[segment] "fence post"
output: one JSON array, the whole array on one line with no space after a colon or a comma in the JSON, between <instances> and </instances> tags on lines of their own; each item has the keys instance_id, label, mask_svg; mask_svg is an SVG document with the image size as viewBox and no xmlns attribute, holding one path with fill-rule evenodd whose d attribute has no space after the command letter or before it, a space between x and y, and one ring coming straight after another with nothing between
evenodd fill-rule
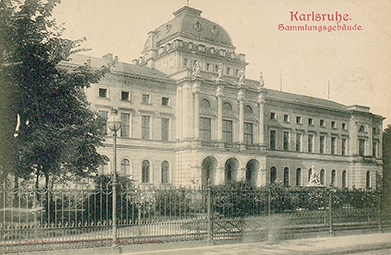
<instances>
[{"instance_id":1,"label":"fence post","mask_svg":"<svg viewBox=\"0 0 391 255\"><path fill-rule=\"evenodd\" d=\"M333 224L332 207L332 189L329 189L329 230L330 236L333 236Z\"/></svg>"},{"instance_id":2,"label":"fence post","mask_svg":"<svg viewBox=\"0 0 391 255\"><path fill-rule=\"evenodd\" d=\"M382 199L381 200L382 196L382 191L381 191L379 192L378 193L378 219L379 233L382 233L382 225L381 221L382 211L381 205Z\"/></svg>"},{"instance_id":3,"label":"fence post","mask_svg":"<svg viewBox=\"0 0 391 255\"><path fill-rule=\"evenodd\" d=\"M211 188L210 179L208 179L207 190L207 230L208 234L207 241L207 246L212 245L212 238L213 240L212 231L212 225L211 208Z\"/></svg>"},{"instance_id":4,"label":"fence post","mask_svg":"<svg viewBox=\"0 0 391 255\"><path fill-rule=\"evenodd\" d=\"M271 189L270 186L267 190L268 194L268 215L267 232L267 240L270 241L271 237Z\"/></svg>"}]
</instances>

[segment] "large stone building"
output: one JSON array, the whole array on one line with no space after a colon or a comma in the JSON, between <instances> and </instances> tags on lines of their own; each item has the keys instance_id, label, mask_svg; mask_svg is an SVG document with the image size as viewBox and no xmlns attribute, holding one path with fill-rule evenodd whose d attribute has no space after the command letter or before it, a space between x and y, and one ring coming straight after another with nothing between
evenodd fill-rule
<instances>
[{"instance_id":1,"label":"large stone building","mask_svg":"<svg viewBox=\"0 0 391 255\"><path fill-rule=\"evenodd\" d=\"M223 27L200 16L201 11L185 6L174 13L174 18L148 34L148 38L140 57L131 64L118 62L110 75L87 90L87 95L93 106L101 115L108 116L112 108L117 108L123 122L118 141L117 167L119 171L144 184L167 185L206 185L208 177L213 185L236 181L245 180L256 186L266 185L278 179L286 186L304 186L308 184L311 176L315 172L319 174L321 184L327 186L356 188L376 187L378 177L382 175L381 144L382 117L371 113L367 106L347 106L328 100L267 89L261 77L258 81L245 79L244 74L247 65L244 54L237 54L230 36ZM112 137L108 129L105 147L99 150L113 160ZM99 66L110 60L113 56L109 54L102 59L89 58L92 64ZM84 56L72 56L73 63L82 63L88 59ZM110 173L111 162L100 168L100 173Z\"/></svg>"}]
</instances>

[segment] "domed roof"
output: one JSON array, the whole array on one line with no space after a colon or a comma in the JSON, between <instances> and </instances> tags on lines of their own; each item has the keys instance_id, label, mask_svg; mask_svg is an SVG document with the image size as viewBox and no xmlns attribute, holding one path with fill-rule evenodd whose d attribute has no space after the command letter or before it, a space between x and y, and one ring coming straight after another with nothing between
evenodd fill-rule
<instances>
[{"instance_id":1,"label":"domed roof","mask_svg":"<svg viewBox=\"0 0 391 255\"><path fill-rule=\"evenodd\" d=\"M230 36L224 28L217 24L204 18L200 15L202 11L192 8L188 6L185 6L173 13L176 17L174 19L162 25L154 31L156 35L157 46L161 45L170 40L179 36L186 37L190 39L194 39L205 42L224 46L229 47L233 47L232 41ZM150 38L149 38L145 44L144 51L148 47Z\"/></svg>"}]
</instances>

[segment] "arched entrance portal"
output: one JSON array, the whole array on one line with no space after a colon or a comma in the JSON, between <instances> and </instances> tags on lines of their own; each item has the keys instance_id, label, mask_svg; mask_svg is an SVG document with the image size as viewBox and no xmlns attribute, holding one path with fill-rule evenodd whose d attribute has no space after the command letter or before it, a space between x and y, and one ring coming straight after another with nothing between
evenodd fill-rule
<instances>
[{"instance_id":1,"label":"arched entrance portal","mask_svg":"<svg viewBox=\"0 0 391 255\"><path fill-rule=\"evenodd\" d=\"M245 178L246 182L253 186L256 186L257 180L257 174L259 167L259 162L256 160L253 159L249 161L246 166L246 174Z\"/></svg>"},{"instance_id":2,"label":"arched entrance portal","mask_svg":"<svg viewBox=\"0 0 391 255\"><path fill-rule=\"evenodd\" d=\"M215 184L215 180L214 179L217 165L217 161L214 157L210 156L206 158L205 158L202 163L202 186L207 186L208 182L208 179L210 179L210 183L213 184Z\"/></svg>"},{"instance_id":3,"label":"arched entrance portal","mask_svg":"<svg viewBox=\"0 0 391 255\"><path fill-rule=\"evenodd\" d=\"M236 181L235 175L237 175L237 171L239 166L239 163L237 159L235 158L231 158L227 160L225 164L225 184L228 184L232 182Z\"/></svg>"}]
</instances>

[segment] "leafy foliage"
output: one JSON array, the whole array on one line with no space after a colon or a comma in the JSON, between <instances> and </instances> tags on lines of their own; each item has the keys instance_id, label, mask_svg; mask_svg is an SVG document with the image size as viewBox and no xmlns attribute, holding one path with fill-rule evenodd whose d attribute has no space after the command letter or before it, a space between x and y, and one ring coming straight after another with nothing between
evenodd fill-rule
<instances>
[{"instance_id":1,"label":"leafy foliage","mask_svg":"<svg viewBox=\"0 0 391 255\"><path fill-rule=\"evenodd\" d=\"M66 68L62 64L76 49L83 40L75 41L66 40L61 38L62 30L51 17L52 10L58 4L60 0L49 0L44 3L39 0L26 0L21 3L11 0L1 2L0 15L8 17L7 22L2 21L1 34L6 46L2 52L2 58L1 75L10 88L9 99L12 103L12 108L6 115L8 119L19 114L21 122L17 137L13 140L12 133L6 133L8 145L17 144L8 151L13 155L2 155L1 168L5 169L5 165L13 159L13 173L20 177L29 178L32 174L37 177L44 176L48 185L49 177L68 176L77 176L86 177L94 173L99 165L105 162L107 158L97 153L96 147L101 145L103 140L102 127L103 120L95 113L90 110L84 91L92 83L96 83L105 73L109 71L109 67L103 67L97 71L88 64L74 68ZM15 130L8 127L2 126L1 130Z\"/></svg>"}]
</instances>

